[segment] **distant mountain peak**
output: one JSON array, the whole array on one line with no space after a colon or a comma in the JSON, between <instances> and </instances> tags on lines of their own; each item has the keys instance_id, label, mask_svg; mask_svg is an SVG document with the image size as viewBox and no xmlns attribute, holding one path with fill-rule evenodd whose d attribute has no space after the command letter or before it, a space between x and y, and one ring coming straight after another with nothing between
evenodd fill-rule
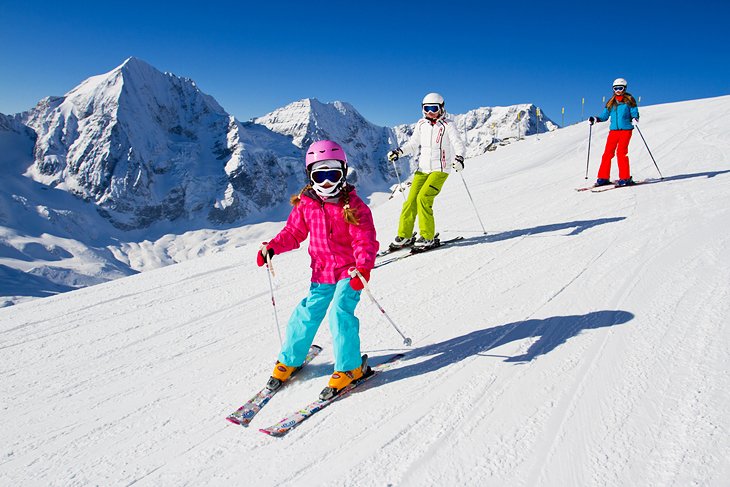
<instances>
[{"instance_id":1,"label":"distant mountain peak","mask_svg":"<svg viewBox=\"0 0 730 487\"><path fill-rule=\"evenodd\" d=\"M258 130L256 138L245 134L249 129L242 127L210 96L202 92L191 80L160 71L139 58L131 57L109 72L88 78L61 98L43 100L28 115L25 122L40 135L34 151L35 163L27 172L37 182L69 191L95 203L100 214L122 229L144 228L160 221L207 217L219 201L226 207L225 216L219 211L209 218L219 221L234 221L279 202L260 189L255 195L246 178L248 170L277 161L277 156L269 148L290 145L282 136L278 142L274 136ZM246 139L245 150L237 141Z\"/></svg>"},{"instance_id":2,"label":"distant mountain peak","mask_svg":"<svg viewBox=\"0 0 730 487\"><path fill-rule=\"evenodd\" d=\"M114 70L121 69L128 67L133 67L139 65L153 67L143 60L139 58L134 56L130 56L124 60L121 64L117 66Z\"/></svg>"},{"instance_id":3,"label":"distant mountain peak","mask_svg":"<svg viewBox=\"0 0 730 487\"><path fill-rule=\"evenodd\" d=\"M156 69L148 63L143 60L139 58L134 56L130 56L119 66L120 68L126 66L141 65L150 67L154 69Z\"/></svg>"},{"instance_id":4,"label":"distant mountain peak","mask_svg":"<svg viewBox=\"0 0 730 487\"><path fill-rule=\"evenodd\" d=\"M129 57L120 65L111 71L110 74L118 72L122 74L122 76L165 76L165 74L150 64L136 57Z\"/></svg>"}]
</instances>

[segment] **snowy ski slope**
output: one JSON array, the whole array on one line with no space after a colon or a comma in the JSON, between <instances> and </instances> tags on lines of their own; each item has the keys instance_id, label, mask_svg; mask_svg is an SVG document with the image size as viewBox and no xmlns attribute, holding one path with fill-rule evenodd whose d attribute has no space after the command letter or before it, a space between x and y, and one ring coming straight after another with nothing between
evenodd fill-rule
<instances>
[{"instance_id":1,"label":"snowy ski slope","mask_svg":"<svg viewBox=\"0 0 730 487\"><path fill-rule=\"evenodd\" d=\"M641 128L666 180L598 194L575 191L584 181L589 125L576 125L516 143L467 162L465 178L489 234L482 232L459 175L451 176L436 204L437 226L444 238L463 234L464 242L384 266L373 273L372 290L388 313L414 342L403 362L348 397L317 414L281 440L257 432L316 397L332 370L332 345L325 322L316 340L325 349L296 382L282 390L245 430L223 419L265 383L279 348L266 275L254 262L259 239L237 249L0 310L0 485L164 485L415 486L432 485L505 486L723 486L730 480L730 338L727 328L730 309L730 96L642 108ZM309 286L308 254L302 250L275 257L277 310L283 323ZM377 362L402 349L400 338L364 295L359 311L363 349ZM394 236L401 200L375 197L374 213L382 245ZM657 178L658 173L637 133L629 150L635 179ZM608 127L604 123L593 128L591 180L595 175ZM266 224L263 240L279 225Z\"/></svg>"}]
</instances>

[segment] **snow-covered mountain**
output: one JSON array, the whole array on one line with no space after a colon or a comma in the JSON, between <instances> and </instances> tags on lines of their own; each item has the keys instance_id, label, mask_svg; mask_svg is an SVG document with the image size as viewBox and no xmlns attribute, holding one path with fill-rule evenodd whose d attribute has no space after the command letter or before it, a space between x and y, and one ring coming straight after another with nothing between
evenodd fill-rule
<instances>
[{"instance_id":1,"label":"snow-covered mountain","mask_svg":"<svg viewBox=\"0 0 730 487\"><path fill-rule=\"evenodd\" d=\"M526 136L555 130L559 127L540 111L539 107L532 104L519 104L505 107L483 107L471 110L464 114L448 115L450 119L454 121L459 132L466 143L467 151L466 157L476 157L490 151ZM416 123L400 125L393 128L399 145L404 144L412 134Z\"/></svg>"},{"instance_id":2,"label":"snow-covered mountain","mask_svg":"<svg viewBox=\"0 0 730 487\"><path fill-rule=\"evenodd\" d=\"M488 233L484 235L459 177L449 179L434 206L437 228L444 237L465 236L460 243L379 267L372 273L371 292L414 346L402 350L402 339L364 293L358 309L363 350L374 365L403 350L405 359L277 440L257 432L316 398L333 369L332 339L325 322L315 340L325 350L265 406L247 430L223 419L266 383L279 348L266 271L253 262L259 244L281 228L281 223L246 225L242 247L0 310L0 485L80 485L433 486L536 487L727 486L730 475L730 286L730 96L717 98L641 108L641 130L665 178L661 180L639 135L632 139L629 151L633 176L651 183L599 193L583 192L588 127L585 123L527 139L467 161L464 176ZM304 249L276 256L275 303L282 323L309 290L309 256ZM379 241L387 242L395 233L401 201L397 197L372 206ZM593 145L607 138L608 123L593 126ZM595 175L601 151L591 152L590 175Z\"/></svg>"},{"instance_id":3,"label":"snow-covered mountain","mask_svg":"<svg viewBox=\"0 0 730 487\"><path fill-rule=\"evenodd\" d=\"M367 194L394 181L395 174L386 157L387 152L396 147L394 133L390 128L377 126L369 122L350 104L338 101L325 104L314 98L295 102L253 120L255 123L263 125L275 132L291 138L293 144L305 150L315 140L331 139L339 142L346 152L351 170L348 179L357 185L361 193Z\"/></svg>"},{"instance_id":4,"label":"snow-covered mountain","mask_svg":"<svg viewBox=\"0 0 730 487\"><path fill-rule=\"evenodd\" d=\"M217 243L238 241L228 236L228 228L242 222L281 218L288 208L288 195L302 186L301 151L287 139L260 125L239 122L225 112L213 98L201 92L191 80L164 73L133 57L108 73L90 78L64 96L46 98L30 111L14 116L0 115L0 167L4 176L0 182L0 264L4 270L0 285L0 294L5 304L100 282L217 251ZM190 231L199 234L191 248L184 246Z\"/></svg>"},{"instance_id":5,"label":"snow-covered mountain","mask_svg":"<svg viewBox=\"0 0 730 487\"><path fill-rule=\"evenodd\" d=\"M48 186L69 191L95 204L101 213L118 228L129 230L148 227L158 222L206 218L212 222L229 223L243 220L253 213L260 213L281 203L280 186L288 180L290 166L298 157L297 151L274 134L240 124L211 97L201 92L192 80L161 72L139 59L131 58L108 73L90 78L64 96L46 98L25 115L25 121L38 135L33 164L27 174L35 180ZM254 184L251 174L257 174Z\"/></svg>"},{"instance_id":6,"label":"snow-covered mountain","mask_svg":"<svg viewBox=\"0 0 730 487\"><path fill-rule=\"evenodd\" d=\"M190 221L218 224L242 223L280 213L288 195L302 185L301 152L312 141L327 138L339 141L346 149L353 169L350 178L365 195L394 183L395 173L384 154L404 141L413 126L379 127L365 120L351 105L342 102L322 103L315 99L300 100L256 119L251 123L239 123L211 97L201 92L192 80L161 71L134 57L108 73L87 79L64 96L44 98L29 112L5 120L21 120L37 134L32 164L24 173L42 185L70 192L94 204L98 212L118 228L128 230L146 228L165 221L174 222L180 230L195 227ZM522 134L555 128L546 118L537 124L534 105L519 105L511 107L482 108L454 117L458 127L467 135L469 156L485 153L495 142L516 135L519 126Z\"/></svg>"},{"instance_id":7,"label":"snow-covered mountain","mask_svg":"<svg viewBox=\"0 0 730 487\"><path fill-rule=\"evenodd\" d=\"M539 134L555 130L559 127L551 120L534 104L519 104L505 107L482 107L463 114L458 114L453 117L459 132L465 135L468 157L476 157L496 148L498 144L503 145L510 141L529 135Z\"/></svg>"},{"instance_id":8,"label":"snow-covered mountain","mask_svg":"<svg viewBox=\"0 0 730 487\"><path fill-rule=\"evenodd\" d=\"M0 183L0 307L35 297L42 297L132 274L134 270L118 260L107 247L117 230L95 212L92 205L64 191L41 184L25 176L24 172L32 165L36 134L20 122L19 117L0 116L0 169L2 176Z\"/></svg>"}]
</instances>

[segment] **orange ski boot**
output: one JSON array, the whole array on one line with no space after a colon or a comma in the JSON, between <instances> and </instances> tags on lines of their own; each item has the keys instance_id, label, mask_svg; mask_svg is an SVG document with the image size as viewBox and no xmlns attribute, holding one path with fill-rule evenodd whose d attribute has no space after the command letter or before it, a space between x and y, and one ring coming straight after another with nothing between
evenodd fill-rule
<instances>
[{"instance_id":1,"label":"orange ski boot","mask_svg":"<svg viewBox=\"0 0 730 487\"><path fill-rule=\"evenodd\" d=\"M282 363L277 361L273 371L269 380L266 385L266 388L272 391L276 390L290 377L293 372L300 367L293 367L287 366Z\"/></svg>"},{"instance_id":2,"label":"orange ski boot","mask_svg":"<svg viewBox=\"0 0 730 487\"><path fill-rule=\"evenodd\" d=\"M338 394L346 387L352 383L360 379L369 372L369 368L367 364L368 355L363 355L362 360L362 365L355 369L343 372L341 371L335 371L332 375L329 380L328 386L323 389L319 396L320 400L329 400Z\"/></svg>"}]
</instances>

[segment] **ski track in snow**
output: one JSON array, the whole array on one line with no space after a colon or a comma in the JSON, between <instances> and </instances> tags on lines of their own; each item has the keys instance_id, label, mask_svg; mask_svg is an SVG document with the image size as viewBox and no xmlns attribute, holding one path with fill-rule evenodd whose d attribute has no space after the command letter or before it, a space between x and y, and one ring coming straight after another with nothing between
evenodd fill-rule
<instances>
[{"instance_id":1,"label":"ski track in snow","mask_svg":"<svg viewBox=\"0 0 730 487\"><path fill-rule=\"evenodd\" d=\"M642 109L642 130L667 179L656 184L599 194L573 191L585 168L587 126L574 126L520 142L468 162L465 175L483 220L494 230L483 236L459 180L447 182L435 208L443 237L464 235L462 242L385 266L373 273L372 288L376 298L414 343L403 361L305 422L281 440L257 432L317 396L332 369L332 346L326 320L315 341L325 348L295 383L279 392L246 429L223 419L263 385L279 351L266 273L252 264L259 241L230 251L0 310L0 427L4 441L0 449L0 485L332 485L445 485L524 486L725 485L730 471L730 366L730 337L723 330L730 312L729 135L730 97ZM306 251L277 256L276 307L283 327L292 309L307 292L309 272ZM365 295L358 309L364 350L377 364L400 349L400 339ZM373 209L380 240L386 243L394 233L401 202L393 200ZM629 149L635 178L656 171L637 133ZM593 142L598 147L606 137L606 125L594 127Z\"/></svg>"}]
</instances>

